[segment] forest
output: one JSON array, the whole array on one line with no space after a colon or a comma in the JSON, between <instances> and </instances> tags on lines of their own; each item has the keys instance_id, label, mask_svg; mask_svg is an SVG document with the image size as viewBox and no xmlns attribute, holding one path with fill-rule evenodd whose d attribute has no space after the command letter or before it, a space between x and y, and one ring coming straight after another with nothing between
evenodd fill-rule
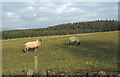
<instances>
[{"instance_id":1,"label":"forest","mask_svg":"<svg viewBox=\"0 0 120 77\"><path fill-rule=\"evenodd\" d=\"M111 31L120 30L120 28L118 24L119 21L115 20L95 20L95 21L79 22L69 23L65 23L52 26L45 28L32 29L16 30L2 31L2 39L7 39L18 38L33 37L45 36L58 35L62 35L73 34L86 33L101 32Z\"/></svg>"}]
</instances>

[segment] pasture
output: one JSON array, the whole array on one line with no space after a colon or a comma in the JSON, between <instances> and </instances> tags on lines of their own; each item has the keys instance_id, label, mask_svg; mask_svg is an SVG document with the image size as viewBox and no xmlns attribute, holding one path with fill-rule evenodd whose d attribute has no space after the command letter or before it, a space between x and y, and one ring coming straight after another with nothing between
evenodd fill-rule
<instances>
[{"instance_id":1,"label":"pasture","mask_svg":"<svg viewBox=\"0 0 120 77\"><path fill-rule=\"evenodd\" d=\"M21 38L6 40L2 40L2 71L3 73L10 72L14 72L16 73L21 70L25 70L29 69L34 68L34 56L37 55L38 57L38 71L42 70L40 69L46 69L44 70L51 69L52 69L60 71L65 71L65 72L82 70L83 71L89 70L90 71L96 71L100 70L111 71L117 71L118 69L117 61L118 53L117 55L118 49L118 31L111 31L109 32L101 32L91 33L79 34L65 35L51 36L37 37L25 38ZM24 49L24 45L26 42L38 40L40 38L44 39L43 40L42 44L40 46L37 51L37 53L35 53L32 51L25 53L22 52L23 47ZM69 45L67 45L68 41L68 38L71 36L75 36L79 38L80 42L81 42L79 46Z\"/></svg>"}]
</instances>

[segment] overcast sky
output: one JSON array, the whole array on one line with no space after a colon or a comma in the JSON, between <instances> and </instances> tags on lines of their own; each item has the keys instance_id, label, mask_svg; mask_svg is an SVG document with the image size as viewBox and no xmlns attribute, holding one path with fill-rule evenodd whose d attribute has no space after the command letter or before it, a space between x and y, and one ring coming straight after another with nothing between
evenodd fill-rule
<instances>
[{"instance_id":1,"label":"overcast sky","mask_svg":"<svg viewBox=\"0 0 120 77\"><path fill-rule=\"evenodd\" d=\"M101 20L106 20L104 19L113 20L118 20L118 2L3 2L2 5L2 26L3 30L10 30L21 29L38 28L44 28L49 26L53 26L58 24L76 22L86 21Z\"/></svg>"}]
</instances>

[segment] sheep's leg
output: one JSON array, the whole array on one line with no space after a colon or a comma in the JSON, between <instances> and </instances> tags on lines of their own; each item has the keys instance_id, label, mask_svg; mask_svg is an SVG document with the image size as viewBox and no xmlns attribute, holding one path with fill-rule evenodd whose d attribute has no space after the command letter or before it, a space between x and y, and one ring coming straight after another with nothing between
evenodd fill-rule
<instances>
[{"instance_id":1,"label":"sheep's leg","mask_svg":"<svg viewBox=\"0 0 120 77\"><path fill-rule=\"evenodd\" d=\"M37 52L37 50L38 46L36 47L35 48L35 52Z\"/></svg>"},{"instance_id":2,"label":"sheep's leg","mask_svg":"<svg viewBox=\"0 0 120 77\"><path fill-rule=\"evenodd\" d=\"M25 48L24 51L25 53L27 50L27 48Z\"/></svg>"},{"instance_id":3,"label":"sheep's leg","mask_svg":"<svg viewBox=\"0 0 120 77\"><path fill-rule=\"evenodd\" d=\"M29 48L28 47L25 48L26 50L27 53Z\"/></svg>"},{"instance_id":4,"label":"sheep's leg","mask_svg":"<svg viewBox=\"0 0 120 77\"><path fill-rule=\"evenodd\" d=\"M28 49L31 47L27 46L26 46L26 52L28 52Z\"/></svg>"},{"instance_id":5,"label":"sheep's leg","mask_svg":"<svg viewBox=\"0 0 120 77\"><path fill-rule=\"evenodd\" d=\"M26 48L26 52L28 52L28 48Z\"/></svg>"},{"instance_id":6,"label":"sheep's leg","mask_svg":"<svg viewBox=\"0 0 120 77\"><path fill-rule=\"evenodd\" d=\"M27 48L28 48L25 44L25 48L24 51L27 52Z\"/></svg>"},{"instance_id":7,"label":"sheep's leg","mask_svg":"<svg viewBox=\"0 0 120 77\"><path fill-rule=\"evenodd\" d=\"M37 52L37 48L36 47L34 52Z\"/></svg>"},{"instance_id":8,"label":"sheep's leg","mask_svg":"<svg viewBox=\"0 0 120 77\"><path fill-rule=\"evenodd\" d=\"M68 45L72 44L71 43L69 39Z\"/></svg>"}]
</instances>

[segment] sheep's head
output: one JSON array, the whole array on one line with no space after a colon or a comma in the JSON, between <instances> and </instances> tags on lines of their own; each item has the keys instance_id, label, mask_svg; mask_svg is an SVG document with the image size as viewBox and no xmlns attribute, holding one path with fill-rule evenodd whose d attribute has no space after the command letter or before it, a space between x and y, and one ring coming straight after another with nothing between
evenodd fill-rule
<instances>
[{"instance_id":1,"label":"sheep's head","mask_svg":"<svg viewBox=\"0 0 120 77\"><path fill-rule=\"evenodd\" d=\"M41 42L44 40L40 39L37 41Z\"/></svg>"}]
</instances>

